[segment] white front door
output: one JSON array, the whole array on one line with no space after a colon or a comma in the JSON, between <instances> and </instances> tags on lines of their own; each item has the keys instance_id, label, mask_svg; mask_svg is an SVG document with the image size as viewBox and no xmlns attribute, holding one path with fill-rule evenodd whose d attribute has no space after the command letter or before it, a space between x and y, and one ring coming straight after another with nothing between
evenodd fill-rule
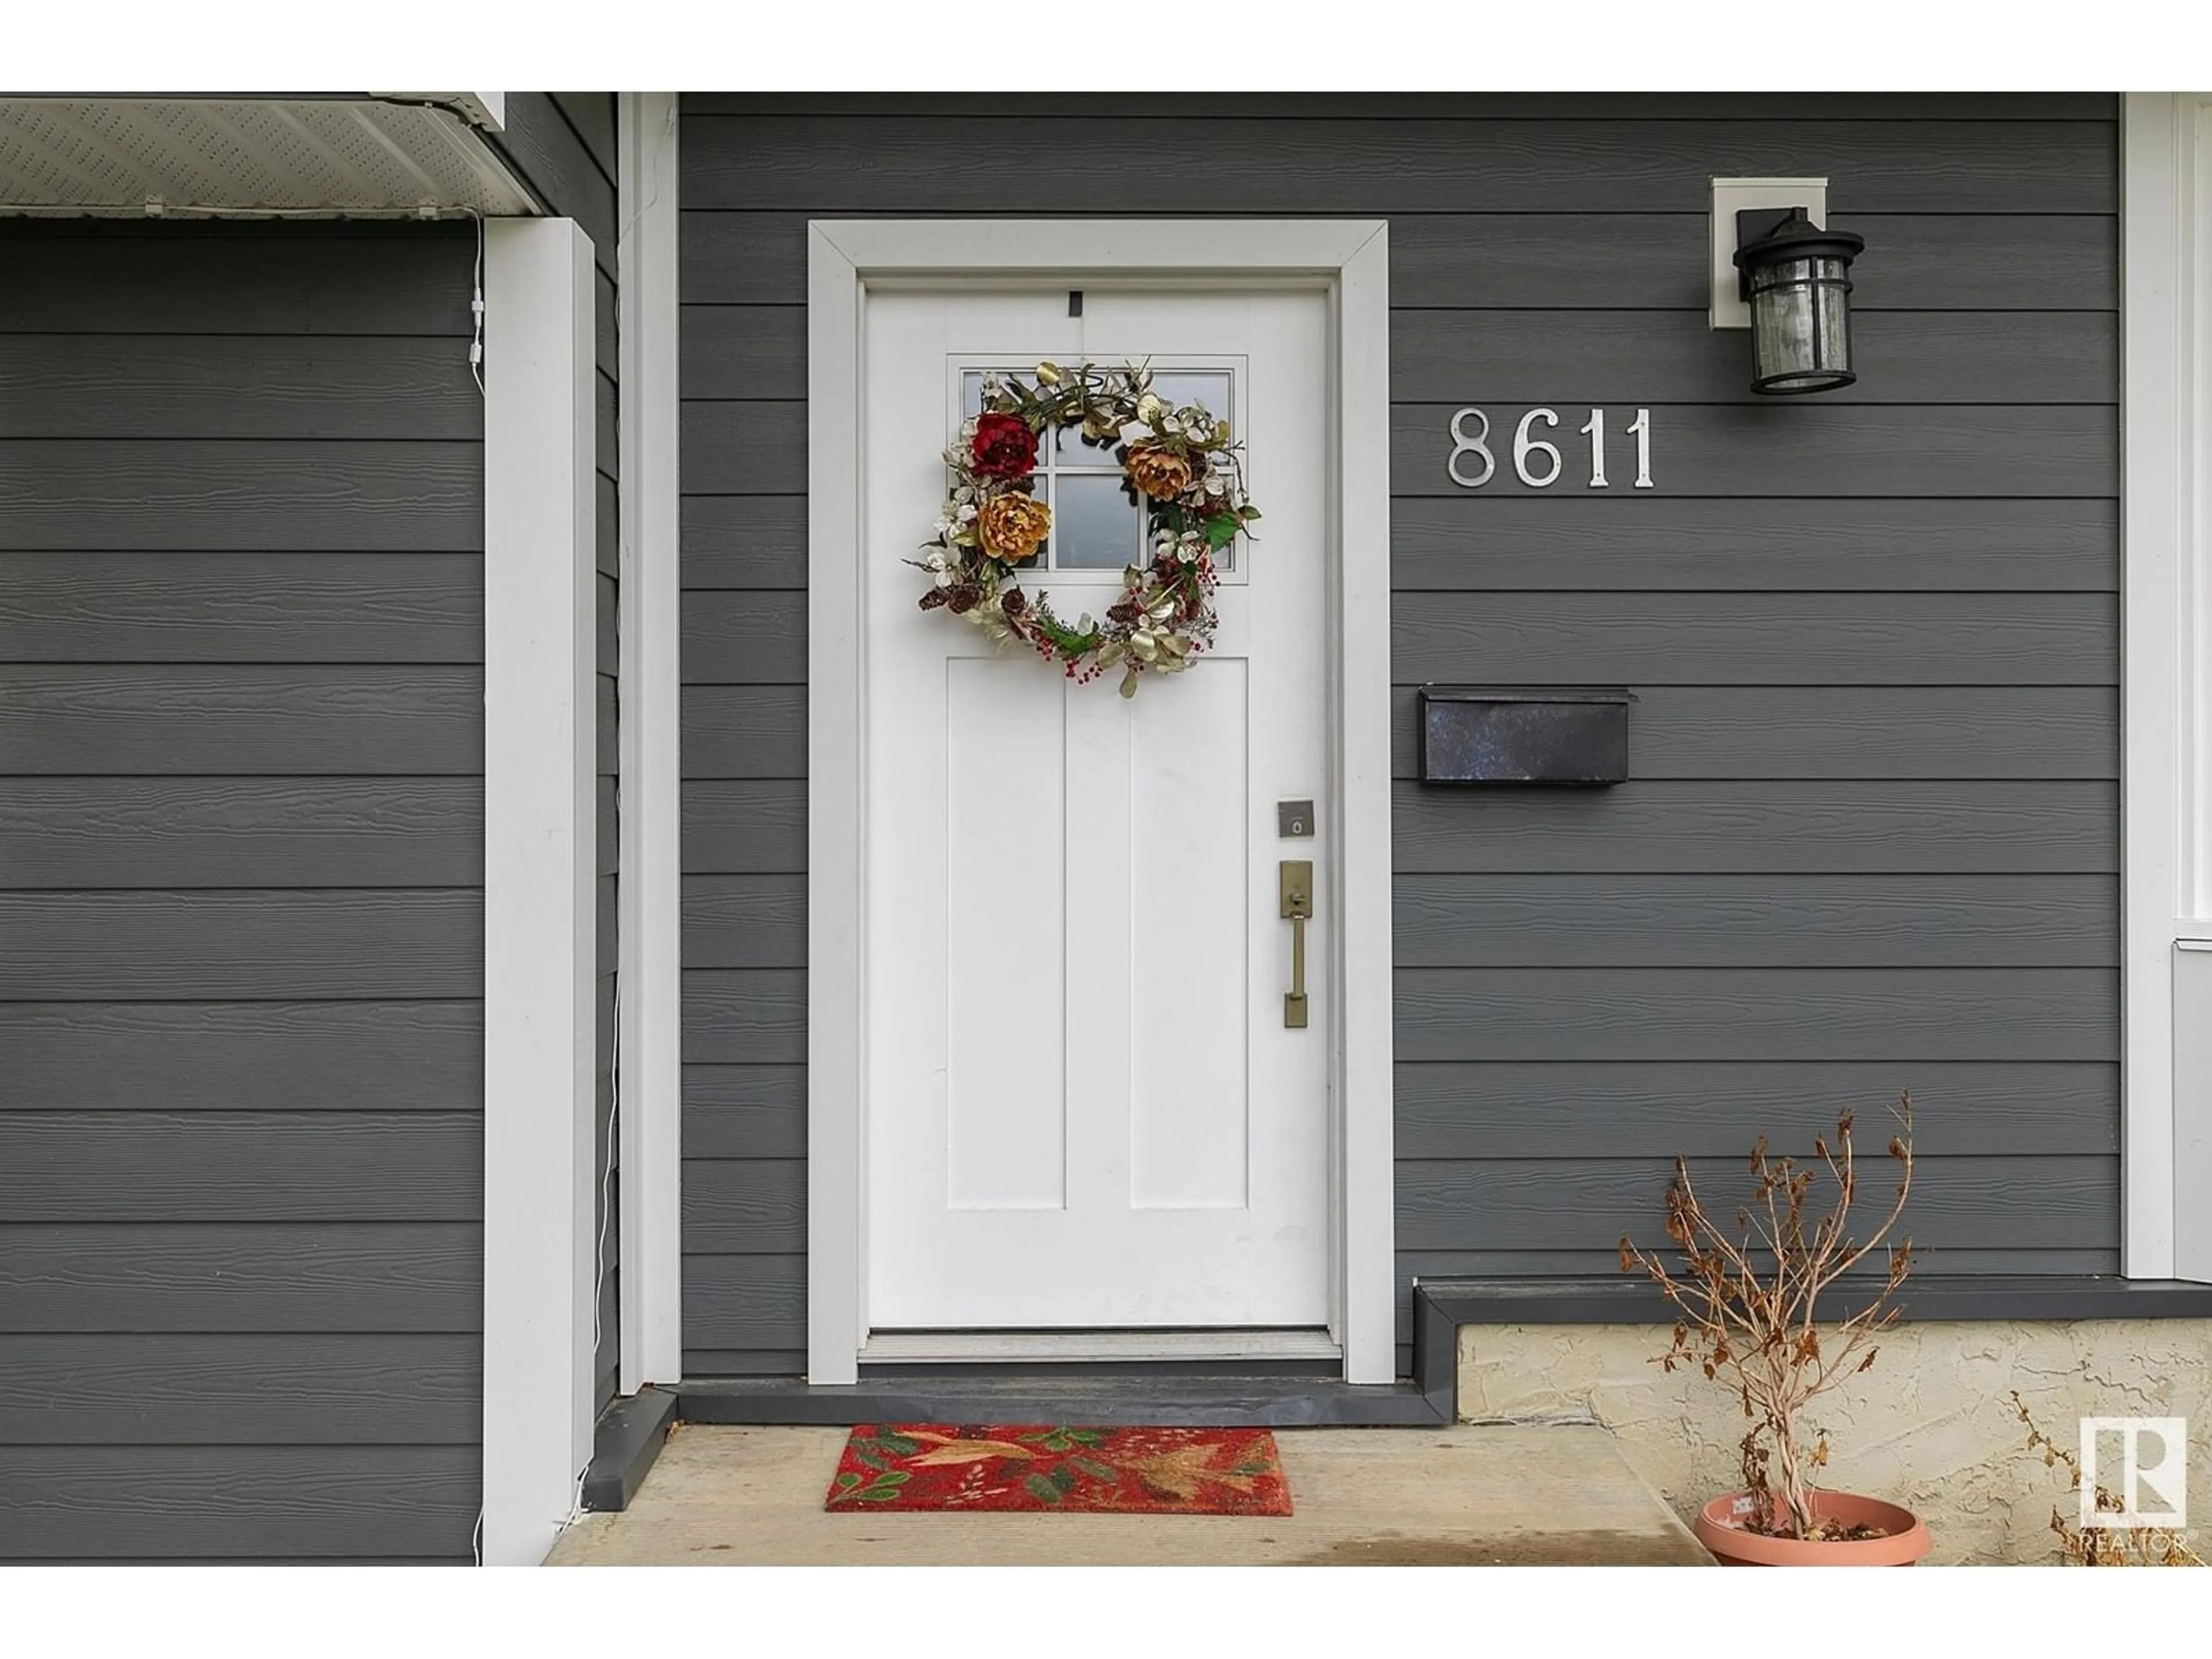
<instances>
[{"instance_id":1,"label":"white front door","mask_svg":"<svg viewBox=\"0 0 2212 1659\"><path fill-rule=\"evenodd\" d=\"M1086 290L1079 307L1064 287L1047 291L876 291L864 325L866 799L865 1321L872 1331L1315 1328L1331 1324L1329 916L1324 515L1329 503L1328 310L1318 292ZM916 605L927 579L911 568L945 495L944 450L985 370L1028 368L1043 357L1107 366L1147 359L1169 392L1229 415L1244 441L1258 538L1237 543L1218 591L1217 643L1183 674L1147 677L1126 701L1114 675L1079 685L1019 647L996 652L977 629ZM1039 480L1055 514L1048 568L1026 579L1069 618L1110 605L1140 538L1139 509L1100 453L1072 443ZM1310 860L1320 884L1305 945L1307 1024L1285 1027L1293 926L1279 913L1279 861ZM1319 817L1309 838L1281 836L1278 803L1305 801Z\"/></svg>"}]
</instances>

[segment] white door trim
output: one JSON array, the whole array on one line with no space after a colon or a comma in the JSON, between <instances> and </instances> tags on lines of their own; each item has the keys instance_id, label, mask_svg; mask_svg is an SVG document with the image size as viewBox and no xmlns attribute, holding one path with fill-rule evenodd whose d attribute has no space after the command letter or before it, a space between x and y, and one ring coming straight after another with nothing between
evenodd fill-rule
<instances>
[{"instance_id":1,"label":"white door trim","mask_svg":"<svg viewBox=\"0 0 2212 1659\"><path fill-rule=\"evenodd\" d=\"M2205 447L2212 440L2212 93L2126 94L2123 110L2123 1272L2131 1278L2212 1278L2212 1232L2201 1219L2212 1202L2212 1078L2178 1074L2177 1036L2188 1037L2204 1011L2177 1011L2176 998L2198 978L2177 973L2178 951L2212 945L2212 482ZM2184 1044L2181 1068L2201 1068L2200 1049Z\"/></svg>"},{"instance_id":2,"label":"white door trim","mask_svg":"<svg viewBox=\"0 0 2212 1659\"><path fill-rule=\"evenodd\" d=\"M620 367L618 671L618 941L616 1073L621 1261L620 1392L678 1380L681 1371L680 586L678 538L679 257L676 94L618 94L618 163L622 212L617 243L618 356Z\"/></svg>"},{"instance_id":3,"label":"white door trim","mask_svg":"<svg viewBox=\"0 0 2212 1659\"><path fill-rule=\"evenodd\" d=\"M854 1382L868 1327L864 1287L865 751L864 568L861 338L870 287L903 279L1262 280L1307 284L1328 295L1332 315L1332 425L1338 465L1330 508L1328 753L1341 815L1329 876L1340 899L1334 971L1339 1014L1332 1035L1335 1290L1347 1380L1386 1382L1395 1376L1389 699L1389 339L1387 225L1382 221L1051 221L1048 238L1020 220L815 221L809 223L808 1167L808 1377L814 1384Z\"/></svg>"},{"instance_id":4,"label":"white door trim","mask_svg":"<svg viewBox=\"0 0 2212 1659\"><path fill-rule=\"evenodd\" d=\"M573 220L495 219L485 226L484 586L484 819L483 1491L481 1559L489 1565L537 1565L569 1517L592 1449L595 972L594 796L596 589L592 245Z\"/></svg>"}]
</instances>

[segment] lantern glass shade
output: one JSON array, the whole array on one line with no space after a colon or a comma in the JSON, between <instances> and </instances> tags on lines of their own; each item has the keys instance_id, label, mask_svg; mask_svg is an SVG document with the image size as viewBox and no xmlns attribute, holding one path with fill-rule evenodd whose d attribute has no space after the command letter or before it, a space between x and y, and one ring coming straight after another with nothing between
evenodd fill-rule
<instances>
[{"instance_id":1,"label":"lantern glass shade","mask_svg":"<svg viewBox=\"0 0 2212 1659\"><path fill-rule=\"evenodd\" d=\"M1854 383L1850 334L1848 263L1839 258L1812 258L1781 260L1755 270L1750 278L1754 392L1771 395L1836 390Z\"/></svg>"},{"instance_id":2,"label":"lantern glass shade","mask_svg":"<svg viewBox=\"0 0 2212 1659\"><path fill-rule=\"evenodd\" d=\"M1836 390L1854 384L1849 313L1850 264L1864 242L1852 233L1823 231L1797 210L1764 237L1744 244L1735 255L1751 318L1753 355L1753 392L1764 394L1789 395Z\"/></svg>"}]
</instances>

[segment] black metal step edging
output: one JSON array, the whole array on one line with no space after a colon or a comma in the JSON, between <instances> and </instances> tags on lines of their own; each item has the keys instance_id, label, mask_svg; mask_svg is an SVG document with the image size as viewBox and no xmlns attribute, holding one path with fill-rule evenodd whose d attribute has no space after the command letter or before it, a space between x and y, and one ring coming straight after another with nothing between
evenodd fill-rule
<instances>
[{"instance_id":1,"label":"black metal step edging","mask_svg":"<svg viewBox=\"0 0 2212 1659\"><path fill-rule=\"evenodd\" d=\"M595 1426L594 1454L583 1478L581 1509L595 1513L626 1510L659 1455L677 1416L678 1395L673 1392L647 1385L633 1396L617 1399L602 1413Z\"/></svg>"}]
</instances>

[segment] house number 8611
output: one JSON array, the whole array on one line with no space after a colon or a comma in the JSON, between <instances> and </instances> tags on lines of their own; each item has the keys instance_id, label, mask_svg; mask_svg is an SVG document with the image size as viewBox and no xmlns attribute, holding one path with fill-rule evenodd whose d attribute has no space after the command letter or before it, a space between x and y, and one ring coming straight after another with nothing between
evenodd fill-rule
<instances>
[{"instance_id":1,"label":"house number 8611","mask_svg":"<svg viewBox=\"0 0 2212 1659\"><path fill-rule=\"evenodd\" d=\"M1492 428L1489 415L1478 406L1458 409L1448 424L1453 446L1447 461L1447 471L1454 483L1470 489L1481 488L1496 474L1497 459L1488 446ZM1529 409L1519 420L1512 440L1512 465L1523 486L1546 489L1559 481L1565 461L1559 447L1533 433L1539 424L1556 430L1560 416L1551 408ZM1605 465L1606 420L1604 410L1592 407L1578 434L1588 439L1589 489L1609 488ZM1626 430L1637 441L1637 489L1650 489L1650 420L1648 408L1640 408ZM1477 424L1471 433L1467 424L1471 420Z\"/></svg>"}]
</instances>

